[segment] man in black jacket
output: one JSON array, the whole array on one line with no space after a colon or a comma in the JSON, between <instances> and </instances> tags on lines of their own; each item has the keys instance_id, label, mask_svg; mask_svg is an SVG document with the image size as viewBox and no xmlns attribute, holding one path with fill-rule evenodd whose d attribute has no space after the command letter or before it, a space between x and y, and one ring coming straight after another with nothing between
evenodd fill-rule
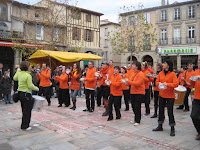
<instances>
[{"instance_id":1,"label":"man in black jacket","mask_svg":"<svg viewBox=\"0 0 200 150\"><path fill-rule=\"evenodd\" d=\"M4 72L3 67L3 63L0 62L0 81L3 76ZM0 83L0 100L4 99L3 98L2 93L2 88Z\"/></svg>"}]
</instances>

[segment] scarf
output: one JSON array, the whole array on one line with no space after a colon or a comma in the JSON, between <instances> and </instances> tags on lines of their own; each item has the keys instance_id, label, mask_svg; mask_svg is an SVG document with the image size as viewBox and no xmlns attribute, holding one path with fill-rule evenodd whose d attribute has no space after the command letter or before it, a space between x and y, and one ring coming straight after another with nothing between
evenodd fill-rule
<instances>
[{"instance_id":1,"label":"scarf","mask_svg":"<svg viewBox=\"0 0 200 150\"><path fill-rule=\"evenodd\" d=\"M109 69L108 67L102 69L102 74L107 74L107 73Z\"/></svg>"},{"instance_id":2,"label":"scarf","mask_svg":"<svg viewBox=\"0 0 200 150\"><path fill-rule=\"evenodd\" d=\"M74 76L77 75L77 69L73 69L72 73L73 73Z\"/></svg>"}]
</instances>

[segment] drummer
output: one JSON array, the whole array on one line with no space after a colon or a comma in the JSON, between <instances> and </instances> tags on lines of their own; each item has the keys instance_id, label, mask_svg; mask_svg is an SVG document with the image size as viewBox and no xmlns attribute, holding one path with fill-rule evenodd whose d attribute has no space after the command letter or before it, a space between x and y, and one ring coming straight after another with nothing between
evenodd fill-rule
<instances>
[{"instance_id":1,"label":"drummer","mask_svg":"<svg viewBox=\"0 0 200 150\"><path fill-rule=\"evenodd\" d=\"M175 121L173 112L173 108L175 99L175 94L174 87L175 89L178 85L178 80L175 73L173 71L173 64L171 60L165 60L163 64L163 71L161 71L158 75L156 82L156 84L157 86L162 83L166 88L167 89L160 89L159 92L160 97L159 98L159 110L158 127L152 130L155 131L163 131L163 129L162 125L164 122L164 112L166 104L167 102L167 107L169 120L169 124L171 128L171 131L170 136L175 136L175 131L174 127L175 125Z\"/></svg>"},{"instance_id":2,"label":"drummer","mask_svg":"<svg viewBox=\"0 0 200 150\"><path fill-rule=\"evenodd\" d=\"M178 107L177 109L183 109L185 107L184 111L186 112L189 111L188 98L190 94L192 88L193 88L191 84L190 83L190 77L194 75L193 65L192 63L188 63L187 69L188 67L188 69L182 73L181 81L183 82L183 87L184 85L187 89L186 93L184 97L183 104Z\"/></svg>"},{"instance_id":3,"label":"drummer","mask_svg":"<svg viewBox=\"0 0 200 150\"><path fill-rule=\"evenodd\" d=\"M68 85L68 75L67 75L65 66L62 66L62 74L60 76L56 76L55 78L57 82L58 80L59 84L59 93L58 98L59 106L57 107L62 107L62 104L65 104L65 107L68 107L70 104L69 88Z\"/></svg>"},{"instance_id":4,"label":"drummer","mask_svg":"<svg viewBox=\"0 0 200 150\"><path fill-rule=\"evenodd\" d=\"M198 80L199 81L193 82L191 82L192 86L196 87L195 88L194 95L194 99L192 103L192 108L191 117L194 125L198 133L197 137L196 135L196 140L200 140L200 58L198 58L198 63L199 69L195 71L194 76L196 76Z\"/></svg>"}]
</instances>

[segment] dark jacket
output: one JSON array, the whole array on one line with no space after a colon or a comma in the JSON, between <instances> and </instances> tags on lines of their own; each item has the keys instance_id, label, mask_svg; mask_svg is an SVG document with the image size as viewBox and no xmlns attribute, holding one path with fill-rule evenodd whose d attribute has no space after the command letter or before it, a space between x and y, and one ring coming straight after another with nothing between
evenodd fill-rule
<instances>
[{"instance_id":1,"label":"dark jacket","mask_svg":"<svg viewBox=\"0 0 200 150\"><path fill-rule=\"evenodd\" d=\"M38 86L39 79L38 81L37 77L37 71L35 70L31 70L32 81L35 86Z\"/></svg>"},{"instance_id":2,"label":"dark jacket","mask_svg":"<svg viewBox=\"0 0 200 150\"><path fill-rule=\"evenodd\" d=\"M2 92L4 95L7 95L11 93L11 89L12 87L11 83L12 83L11 79L9 77L7 78L2 77L2 79L0 81Z\"/></svg>"},{"instance_id":3,"label":"dark jacket","mask_svg":"<svg viewBox=\"0 0 200 150\"><path fill-rule=\"evenodd\" d=\"M18 81L14 81L13 89L15 93L16 92L18 88ZM16 73L15 71L15 73L14 76Z\"/></svg>"}]
</instances>

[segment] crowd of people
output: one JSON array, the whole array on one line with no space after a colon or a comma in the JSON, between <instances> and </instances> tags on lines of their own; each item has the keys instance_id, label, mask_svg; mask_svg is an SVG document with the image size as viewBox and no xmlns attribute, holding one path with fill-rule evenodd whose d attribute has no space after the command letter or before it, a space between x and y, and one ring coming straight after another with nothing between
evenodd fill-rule
<instances>
[{"instance_id":1,"label":"crowd of people","mask_svg":"<svg viewBox=\"0 0 200 150\"><path fill-rule=\"evenodd\" d=\"M184 109L184 111L189 111L188 98L193 87L195 87L194 98L192 105L191 117L198 134L195 139L200 140L200 73L200 69L195 70L194 72L192 63L188 63L187 69L182 71L179 75L173 70L173 64L171 60L166 60L161 64L157 64L155 72L147 62L141 62L136 61L126 67L113 66L113 62L112 59L109 63L105 61L101 64L101 68L99 70L94 67L94 62L89 60L88 67L85 72L82 72L78 63L74 63L72 67L67 68L63 66L56 67L54 71L43 62L41 69L39 65L31 67L29 62L23 61L15 74L13 79L15 80L14 87L17 85L17 91L19 92L23 116L22 121L21 129L30 129L29 125L30 121L33 102L31 94L41 96L45 96L49 106L51 106L51 97L54 95L53 86L58 100L58 107L62 107L64 105L68 108L71 104L73 106L69 108L75 111L77 106L77 96L83 84L86 102L86 108L82 111L95 112L95 94L96 96L96 103L99 108L103 104L105 109L101 116L108 116L107 121L110 121L114 119L113 114L113 105L117 119L121 119L121 115L122 97L124 97L125 108L124 111L129 111L131 105L134 115L134 126L140 125L142 116L141 113L141 106L143 102L145 105L145 116L150 115L150 100L153 94L154 96L154 114L150 118L154 118L158 117L158 126L152 131L163 131L163 125L165 118L164 112L166 106L167 108L169 120L169 126L171 127L170 136L175 136L175 126L176 124L173 111L175 98L175 89L179 85L185 86L187 89L183 102L177 109ZM10 96L11 88L4 85L10 85L12 81L8 78L8 74L6 71L0 82L2 91L3 91L5 102L7 103ZM191 76L196 76L197 80L196 82L190 80ZM0 63L0 73L2 73L2 68ZM200 58L198 61L200 67Z\"/></svg>"}]
</instances>

